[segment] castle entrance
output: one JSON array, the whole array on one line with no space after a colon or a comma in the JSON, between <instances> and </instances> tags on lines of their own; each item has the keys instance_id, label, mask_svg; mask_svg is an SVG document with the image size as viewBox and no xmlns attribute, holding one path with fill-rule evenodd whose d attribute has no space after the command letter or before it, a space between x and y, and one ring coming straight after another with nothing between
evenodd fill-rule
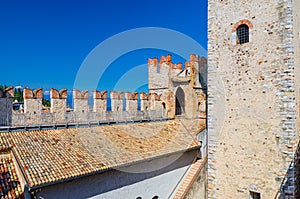
<instances>
[{"instance_id":1,"label":"castle entrance","mask_svg":"<svg viewBox=\"0 0 300 199\"><path fill-rule=\"evenodd\" d=\"M185 97L184 92L181 87L178 87L177 91L176 92L176 110L175 114L177 115L181 115L183 114L185 110L184 105L185 107L185 100L184 102Z\"/></svg>"}]
</instances>

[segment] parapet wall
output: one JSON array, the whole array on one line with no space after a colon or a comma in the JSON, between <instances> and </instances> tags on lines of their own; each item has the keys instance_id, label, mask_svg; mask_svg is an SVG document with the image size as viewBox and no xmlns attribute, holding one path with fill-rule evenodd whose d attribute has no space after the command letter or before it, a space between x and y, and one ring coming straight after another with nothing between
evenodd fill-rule
<instances>
[{"instance_id":1,"label":"parapet wall","mask_svg":"<svg viewBox=\"0 0 300 199\"><path fill-rule=\"evenodd\" d=\"M161 95L154 93L121 92L111 91L109 94L111 98L111 111L107 111L108 95L108 91L93 91L93 109L90 108L88 104L89 92L85 90L83 91L73 90L73 110L67 111L66 103L67 99L67 89L58 90L53 88L50 89L50 96L51 106L49 110L42 106L43 92L43 88L32 90L26 87L23 92L24 102L24 111L13 111L13 104L14 88L10 87L3 91L0 89L0 126L12 126L36 124L45 124L58 123L75 122L98 121L118 121L139 119L152 118L166 118L166 106L162 104ZM138 108L138 101L140 98L140 111Z\"/></svg>"},{"instance_id":2,"label":"parapet wall","mask_svg":"<svg viewBox=\"0 0 300 199\"><path fill-rule=\"evenodd\" d=\"M102 91L102 92L95 90L93 93L93 101L94 99L93 110L95 112L105 112L107 109L107 100L108 96L107 91Z\"/></svg>"},{"instance_id":3,"label":"parapet wall","mask_svg":"<svg viewBox=\"0 0 300 199\"><path fill-rule=\"evenodd\" d=\"M76 122L112 120L116 121L121 120L132 120L138 118L159 118L166 117L172 120L177 115L183 116L187 118L194 118L198 116L206 117L205 100L198 97L205 93L204 85L201 81L205 75L207 62L205 58L194 55L190 55L190 61L184 63L184 69L182 63L173 64L171 54L165 56L161 56L159 60L155 58L148 60L149 80L149 93L144 93L116 91L93 91L93 106L89 106L89 90L80 91L76 89L72 90L73 96L73 110L66 106L67 98L67 89L58 90L54 88L50 88L50 97L51 107L43 107L43 89L39 88L32 90L26 87L23 92L24 102L24 109L20 111L12 111L13 105L12 105L13 93L13 87L0 92L0 103L5 104L0 107L0 125L17 125L34 124L57 123ZM111 106L111 110L107 109ZM110 101L108 99L109 95Z\"/></svg>"},{"instance_id":4,"label":"parapet wall","mask_svg":"<svg viewBox=\"0 0 300 199\"><path fill-rule=\"evenodd\" d=\"M73 92L73 98L74 108L74 112L80 112L84 113L89 111L88 102L88 91L86 90L81 91L81 92L78 90L74 89Z\"/></svg>"},{"instance_id":5,"label":"parapet wall","mask_svg":"<svg viewBox=\"0 0 300 199\"><path fill-rule=\"evenodd\" d=\"M32 123L40 120L39 116L42 114L42 105L43 93L43 89L41 88L36 89L32 91L32 90L28 88L24 88L23 92L24 102L24 111L26 119L26 120L28 123Z\"/></svg>"},{"instance_id":6,"label":"parapet wall","mask_svg":"<svg viewBox=\"0 0 300 199\"><path fill-rule=\"evenodd\" d=\"M59 91L57 89L51 88L50 91L50 103L51 101L50 113L52 113L56 115L56 120L60 120L64 119L64 115L66 111L66 105L67 93L67 89L63 89Z\"/></svg>"},{"instance_id":7,"label":"parapet wall","mask_svg":"<svg viewBox=\"0 0 300 199\"><path fill-rule=\"evenodd\" d=\"M75 89L73 91L73 110L67 110L66 102L67 100L67 89L62 89L60 90L52 88L50 90L50 97L51 105L50 109L45 107L42 105L43 93L43 88L32 90L26 87L23 92L24 102L24 111L22 112L13 111L13 102L14 88L10 87L4 91L0 90L0 103L3 104L0 108L1 118L0 117L1 126L39 124L63 123L70 122L107 121L118 121L144 119L148 118L153 119L165 118L172 119L175 115L174 103L175 95L171 91L164 94L137 92L131 92L101 91L93 90L93 104L92 108L88 106L89 90L80 91ZM108 94L110 95L111 103L111 111L107 111L108 99ZM202 115L206 111L201 109L198 110L198 116ZM204 102L204 99L197 98Z\"/></svg>"}]
</instances>

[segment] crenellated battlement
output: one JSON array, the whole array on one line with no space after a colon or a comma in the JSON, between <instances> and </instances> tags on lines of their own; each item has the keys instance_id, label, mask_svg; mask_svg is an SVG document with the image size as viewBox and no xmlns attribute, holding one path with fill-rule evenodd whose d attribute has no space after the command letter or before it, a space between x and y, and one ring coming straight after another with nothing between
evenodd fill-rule
<instances>
[{"instance_id":1,"label":"crenellated battlement","mask_svg":"<svg viewBox=\"0 0 300 199\"><path fill-rule=\"evenodd\" d=\"M50 91L50 98L53 99L66 99L67 97L67 89L62 89L58 91L57 89L51 88Z\"/></svg>"},{"instance_id":2,"label":"crenellated battlement","mask_svg":"<svg viewBox=\"0 0 300 199\"><path fill-rule=\"evenodd\" d=\"M111 109L112 111L116 111L119 112L124 110L124 106L123 108L124 102L124 92L120 92L112 91L110 92L111 104Z\"/></svg>"},{"instance_id":3,"label":"crenellated battlement","mask_svg":"<svg viewBox=\"0 0 300 199\"><path fill-rule=\"evenodd\" d=\"M94 90L93 97L95 99L100 99L104 100L108 98L108 95L106 90L104 91L100 91Z\"/></svg>"},{"instance_id":4,"label":"crenellated battlement","mask_svg":"<svg viewBox=\"0 0 300 199\"><path fill-rule=\"evenodd\" d=\"M50 103L51 101L50 113L56 114L55 115L55 120L63 120L64 118L64 114L66 111L66 105L67 93L67 89L64 89L58 90L54 88L51 88L50 91Z\"/></svg>"},{"instance_id":5,"label":"crenellated battlement","mask_svg":"<svg viewBox=\"0 0 300 199\"><path fill-rule=\"evenodd\" d=\"M5 89L4 90L0 89L0 98L13 98L14 94L14 88L15 87L11 86Z\"/></svg>"},{"instance_id":6,"label":"crenellated battlement","mask_svg":"<svg viewBox=\"0 0 300 199\"><path fill-rule=\"evenodd\" d=\"M74 112L87 113L89 111L88 100L89 95L87 90L80 91L76 89L73 89L73 98Z\"/></svg>"},{"instance_id":7,"label":"crenellated battlement","mask_svg":"<svg viewBox=\"0 0 300 199\"><path fill-rule=\"evenodd\" d=\"M12 111L14 91L14 87L10 87L0 91L0 125L16 125L54 123L97 121L106 121L131 120L135 118L144 118L151 117L160 118L165 117L170 119L175 117L177 109L180 108L187 118L192 118L198 116L203 115L205 111L205 100L202 94L205 95L196 85L194 79L196 75L190 75L201 66L205 67L206 59L192 54L189 61L185 63L184 68L182 68L182 63L174 64L172 61L172 55L169 54L158 58L148 59L149 73L149 93L141 92L105 91L94 90L91 97L88 90L81 90L72 89L73 106L67 108L68 93L67 89L60 89L50 88L50 100L51 104L50 109L42 104L44 96L42 87L33 90L29 88L24 88L23 93L24 103L24 107L23 111ZM177 98L181 98L177 95L178 90L182 89L184 99L179 99L180 103L185 101L185 104L178 105Z\"/></svg>"},{"instance_id":8,"label":"crenellated battlement","mask_svg":"<svg viewBox=\"0 0 300 199\"><path fill-rule=\"evenodd\" d=\"M32 90L26 87L25 89L24 87L23 94L24 99L42 99L43 97L43 90L42 88L38 88L32 91Z\"/></svg>"},{"instance_id":9,"label":"crenellated battlement","mask_svg":"<svg viewBox=\"0 0 300 199\"><path fill-rule=\"evenodd\" d=\"M194 54L191 54L189 60L184 63L184 68L182 63L180 62L176 64L172 62L172 56L173 55L169 54L165 56L160 56L160 58L152 58L154 59L148 58L148 78L149 76L148 85L150 90L160 90L169 88L170 86L174 86L174 82L189 82L190 86L202 88L206 88L206 73L207 59L203 57L200 57Z\"/></svg>"},{"instance_id":10,"label":"crenellated battlement","mask_svg":"<svg viewBox=\"0 0 300 199\"><path fill-rule=\"evenodd\" d=\"M110 91L110 98L113 99L123 100L124 98L124 92L120 91L122 92Z\"/></svg>"},{"instance_id":11,"label":"crenellated battlement","mask_svg":"<svg viewBox=\"0 0 300 199\"><path fill-rule=\"evenodd\" d=\"M50 102L51 100L50 112L45 112L42 105L43 93L43 88L32 90L26 87L23 92L24 98L24 112L12 112L12 99L14 88L10 86L5 92L1 91L0 103L5 104L5 105L0 106L0 112L5 114L0 115L2 121L1 125L14 125L37 124L71 122L95 121L118 120L124 120L125 116L130 118L143 117L157 117L159 118L164 117L173 118L175 114L175 106L174 104L175 94L170 91L166 93L159 93L153 92L149 93L141 92L142 93L134 92L101 91L95 90L93 92L93 103L92 108L88 105L89 91L85 90L81 91L74 89L73 92L73 110L69 111L67 109L66 104L68 96L67 93L67 89L63 89L59 90L54 88L50 88ZM108 111L108 93L110 97L111 111Z\"/></svg>"},{"instance_id":12,"label":"crenellated battlement","mask_svg":"<svg viewBox=\"0 0 300 199\"><path fill-rule=\"evenodd\" d=\"M35 118L40 115L42 114L42 104L43 94L43 90L42 88L38 88L34 90L32 90L26 87L23 91L24 105L24 112L26 115L26 120L32 122L34 122Z\"/></svg>"},{"instance_id":13,"label":"crenellated battlement","mask_svg":"<svg viewBox=\"0 0 300 199\"><path fill-rule=\"evenodd\" d=\"M129 92L125 92L125 99L128 100L138 100L138 92L132 92L134 93Z\"/></svg>"},{"instance_id":14,"label":"crenellated battlement","mask_svg":"<svg viewBox=\"0 0 300 199\"><path fill-rule=\"evenodd\" d=\"M148 99L151 100L158 100L159 101L162 95L162 94L153 93L149 93Z\"/></svg>"},{"instance_id":15,"label":"crenellated battlement","mask_svg":"<svg viewBox=\"0 0 300 199\"><path fill-rule=\"evenodd\" d=\"M165 56L160 56L159 60L157 57L152 58L148 58L148 67L154 67L163 66L163 65L173 69L183 69L182 66L183 65L181 62L177 63L178 64L172 62L172 56L173 55L169 54ZM204 57L201 57L191 53L189 61L186 61L184 65L185 67L189 67L195 65L195 62L199 63L206 63L207 61L208 60ZM204 64L200 64L202 65Z\"/></svg>"},{"instance_id":16,"label":"crenellated battlement","mask_svg":"<svg viewBox=\"0 0 300 199\"><path fill-rule=\"evenodd\" d=\"M76 99L88 99L88 90L78 91L80 90L74 89L73 90L73 98Z\"/></svg>"},{"instance_id":17,"label":"crenellated battlement","mask_svg":"<svg viewBox=\"0 0 300 199\"><path fill-rule=\"evenodd\" d=\"M100 91L94 90L93 93L93 103L94 101L93 108L93 112L105 112L107 109L107 104L108 92L106 90L102 91Z\"/></svg>"}]
</instances>

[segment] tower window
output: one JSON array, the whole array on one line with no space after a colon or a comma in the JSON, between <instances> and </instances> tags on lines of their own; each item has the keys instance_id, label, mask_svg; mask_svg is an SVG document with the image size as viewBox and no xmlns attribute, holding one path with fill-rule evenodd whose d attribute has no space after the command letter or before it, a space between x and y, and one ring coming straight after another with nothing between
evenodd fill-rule
<instances>
[{"instance_id":1,"label":"tower window","mask_svg":"<svg viewBox=\"0 0 300 199\"><path fill-rule=\"evenodd\" d=\"M243 24L239 26L236 31L237 31L237 33L238 41L236 41L240 44L248 43L249 41L249 27L245 24Z\"/></svg>"}]
</instances>

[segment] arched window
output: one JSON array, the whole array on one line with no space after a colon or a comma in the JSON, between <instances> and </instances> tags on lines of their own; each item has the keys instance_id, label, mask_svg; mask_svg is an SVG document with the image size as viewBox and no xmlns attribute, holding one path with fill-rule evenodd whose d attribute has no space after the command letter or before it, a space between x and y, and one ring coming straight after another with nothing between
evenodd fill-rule
<instances>
[{"instance_id":1,"label":"arched window","mask_svg":"<svg viewBox=\"0 0 300 199\"><path fill-rule=\"evenodd\" d=\"M234 24L232 28L232 43L233 45L242 44L246 43L251 42L253 25L252 22L246 19L243 19Z\"/></svg>"},{"instance_id":2,"label":"arched window","mask_svg":"<svg viewBox=\"0 0 300 199\"><path fill-rule=\"evenodd\" d=\"M176 104L175 109L176 107L175 114L176 115L182 115L185 111L185 96L184 92L181 87L178 87L177 91L176 92Z\"/></svg>"},{"instance_id":3,"label":"arched window","mask_svg":"<svg viewBox=\"0 0 300 199\"><path fill-rule=\"evenodd\" d=\"M249 41L249 27L245 24L243 24L239 26L236 31L237 33L238 43L241 44L248 43Z\"/></svg>"}]
</instances>

